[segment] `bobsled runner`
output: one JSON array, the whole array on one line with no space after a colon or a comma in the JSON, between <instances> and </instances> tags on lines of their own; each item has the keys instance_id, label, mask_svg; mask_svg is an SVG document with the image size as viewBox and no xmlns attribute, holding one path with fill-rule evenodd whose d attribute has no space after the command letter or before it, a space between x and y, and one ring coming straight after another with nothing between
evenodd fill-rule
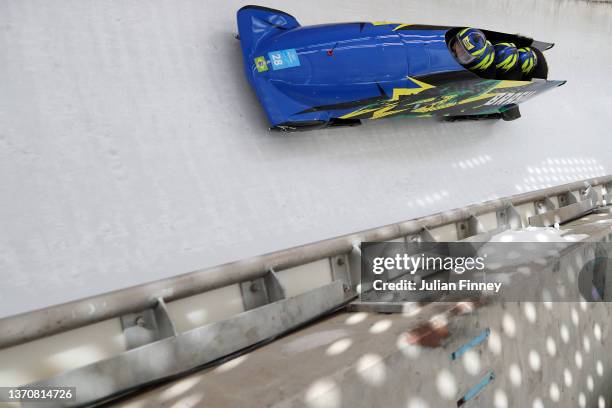
<instances>
[{"instance_id":1,"label":"bobsled runner","mask_svg":"<svg viewBox=\"0 0 612 408\"><path fill-rule=\"evenodd\" d=\"M453 27L383 22L362 22L305 26L301 26L293 16L281 11L258 6L245 6L237 12L238 34L242 49L245 73L267 115L272 129L285 131L306 130L332 126L355 126L365 119L376 119L397 116L419 117L436 116L448 120L481 119L500 119L511 120L521 117L517 105L549 89L562 85L565 81L547 80L548 70L542 52L554 45L520 35L482 30L488 40L495 42L512 42L518 47L530 47L541 56L540 68L530 80L504 80L483 77L467 69L459 63L449 46L450 39L466 27Z\"/></svg>"}]
</instances>

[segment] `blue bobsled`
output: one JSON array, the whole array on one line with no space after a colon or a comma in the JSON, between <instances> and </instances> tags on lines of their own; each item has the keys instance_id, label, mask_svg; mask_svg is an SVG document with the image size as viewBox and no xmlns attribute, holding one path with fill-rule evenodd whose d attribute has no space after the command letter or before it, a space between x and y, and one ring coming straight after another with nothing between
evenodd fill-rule
<instances>
[{"instance_id":1,"label":"blue bobsled","mask_svg":"<svg viewBox=\"0 0 612 408\"><path fill-rule=\"evenodd\" d=\"M548 89L562 85L566 81L550 81L546 79L548 69L542 56L542 68L536 76L528 81L503 80L481 77L460 65L449 49L448 42L462 27L452 27L380 22L362 22L320 25L302 27L294 17L281 11L258 6L245 6L237 12L239 38L241 43L246 77L254 89L266 112L273 129L287 131L302 130L331 126L351 126L360 124L362 119L375 119L394 116L441 116L447 119L490 118L514 119L520 116L518 104ZM513 42L519 47L531 47L540 54L553 45L522 36L486 30L482 30L492 42Z\"/></svg>"}]
</instances>

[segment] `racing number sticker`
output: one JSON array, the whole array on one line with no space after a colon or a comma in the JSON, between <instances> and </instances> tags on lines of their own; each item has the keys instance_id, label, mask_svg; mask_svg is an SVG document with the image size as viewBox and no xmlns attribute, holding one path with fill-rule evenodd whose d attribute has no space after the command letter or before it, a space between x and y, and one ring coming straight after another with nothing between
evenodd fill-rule
<instances>
[{"instance_id":1,"label":"racing number sticker","mask_svg":"<svg viewBox=\"0 0 612 408\"><path fill-rule=\"evenodd\" d=\"M300 63L298 55L295 49L284 49L286 50L273 51L268 53L269 59L271 65L273 70L277 70L300 66Z\"/></svg>"},{"instance_id":2,"label":"racing number sticker","mask_svg":"<svg viewBox=\"0 0 612 408\"><path fill-rule=\"evenodd\" d=\"M268 71L268 68L266 60L264 56L259 56L254 59L255 64L258 72L263 72Z\"/></svg>"}]
</instances>

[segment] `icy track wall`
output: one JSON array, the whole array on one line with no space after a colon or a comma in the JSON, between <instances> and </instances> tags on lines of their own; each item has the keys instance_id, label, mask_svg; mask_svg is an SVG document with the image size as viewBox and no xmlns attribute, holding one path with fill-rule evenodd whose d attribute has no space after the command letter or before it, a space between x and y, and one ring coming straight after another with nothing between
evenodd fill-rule
<instances>
[{"instance_id":1,"label":"icy track wall","mask_svg":"<svg viewBox=\"0 0 612 408\"><path fill-rule=\"evenodd\" d=\"M61 1L52 2L5 0L0 3L0 239L0 316L6 316L201 268L488 199L612 172L609 118L612 102L607 87L612 60L608 45L612 32L612 8L608 5L574 1L437 1L266 1L263 5L288 11L304 25L344 21L370 21L394 19L404 22L478 26L525 34L558 44L547 54L551 78L568 80L567 84L524 105L522 119L509 123L439 123L429 119L372 121L357 129L336 129L287 135L268 132L264 113L244 78L239 43L232 37L236 30L235 14L244 1Z\"/></svg>"}]
</instances>

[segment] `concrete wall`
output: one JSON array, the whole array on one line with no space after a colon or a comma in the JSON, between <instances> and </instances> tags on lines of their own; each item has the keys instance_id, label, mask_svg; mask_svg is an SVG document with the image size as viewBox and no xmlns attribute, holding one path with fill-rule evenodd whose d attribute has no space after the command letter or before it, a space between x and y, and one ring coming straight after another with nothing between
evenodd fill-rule
<instances>
[{"instance_id":1,"label":"concrete wall","mask_svg":"<svg viewBox=\"0 0 612 408\"><path fill-rule=\"evenodd\" d=\"M202 405L223 408L271 407L280 408L330 408L353 407L434 408L457 407L457 401L489 372L494 371L495 379L484 387L477 397L467 402L464 407L506 408L511 407L532 408L553 407L606 408L611 404L609 383L612 379L609 342L611 309L604 304L552 303L514 303L492 305L474 309L452 319L447 317L444 304L418 309L410 315L386 315L361 313L341 314L208 371L197 373L133 397L116 405L128 408L180 406L191 407ZM430 347L410 342L409 333L423 323L442 321L448 318L448 333L438 346ZM451 360L451 354L480 334L486 327L492 331L487 340L471 349L456 360Z\"/></svg>"}]
</instances>

